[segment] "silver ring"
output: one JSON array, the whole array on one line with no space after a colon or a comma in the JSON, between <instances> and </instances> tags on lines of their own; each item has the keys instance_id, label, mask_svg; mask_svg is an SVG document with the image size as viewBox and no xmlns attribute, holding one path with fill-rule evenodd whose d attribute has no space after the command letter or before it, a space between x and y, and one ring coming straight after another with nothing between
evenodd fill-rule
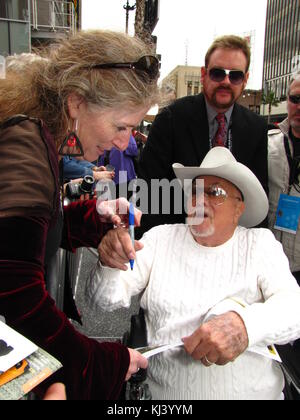
<instances>
[{"instance_id":1,"label":"silver ring","mask_svg":"<svg viewBox=\"0 0 300 420\"><path fill-rule=\"evenodd\" d=\"M206 362L209 366L213 365L215 363L210 362L206 356L205 354L204 358Z\"/></svg>"}]
</instances>

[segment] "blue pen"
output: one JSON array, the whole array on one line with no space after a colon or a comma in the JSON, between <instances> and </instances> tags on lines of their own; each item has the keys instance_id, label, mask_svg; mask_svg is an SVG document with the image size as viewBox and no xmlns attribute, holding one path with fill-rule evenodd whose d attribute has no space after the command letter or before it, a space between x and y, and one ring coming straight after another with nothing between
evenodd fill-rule
<instances>
[{"instance_id":1,"label":"blue pen","mask_svg":"<svg viewBox=\"0 0 300 420\"><path fill-rule=\"evenodd\" d=\"M131 201L129 208L129 234L134 248L135 237L134 234L135 219L134 221L134 207L132 202ZM130 264L131 270L133 270L134 262L133 258L129 260Z\"/></svg>"}]
</instances>

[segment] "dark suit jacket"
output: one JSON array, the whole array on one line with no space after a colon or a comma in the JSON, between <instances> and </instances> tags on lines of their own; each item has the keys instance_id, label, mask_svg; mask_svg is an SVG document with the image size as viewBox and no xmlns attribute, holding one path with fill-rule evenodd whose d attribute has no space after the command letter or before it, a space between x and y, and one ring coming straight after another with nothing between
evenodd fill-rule
<instances>
[{"instance_id":1,"label":"dark suit jacket","mask_svg":"<svg viewBox=\"0 0 300 420\"><path fill-rule=\"evenodd\" d=\"M170 180L174 179L175 175L172 168L172 164L177 162L187 166L199 166L209 150L209 129L204 94L179 99L159 113L152 125L148 139L141 155L138 176L146 180L149 186L152 179L161 179L166 178ZM251 169L260 181L267 193L268 191L267 141L267 124L263 118L235 103L232 114L232 152L236 159ZM166 223L184 223L184 215L150 215L143 215L142 222L142 233L154 226Z\"/></svg>"}]
</instances>

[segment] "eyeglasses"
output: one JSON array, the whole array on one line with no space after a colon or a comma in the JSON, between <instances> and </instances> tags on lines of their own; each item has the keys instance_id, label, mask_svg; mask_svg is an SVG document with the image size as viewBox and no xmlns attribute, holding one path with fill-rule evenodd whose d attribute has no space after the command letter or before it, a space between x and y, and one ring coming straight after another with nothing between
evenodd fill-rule
<instances>
[{"instance_id":1,"label":"eyeglasses","mask_svg":"<svg viewBox=\"0 0 300 420\"><path fill-rule=\"evenodd\" d=\"M159 61L156 56L151 55L147 55L142 57L136 62L116 63L110 63L98 64L91 67L94 69L131 69L135 71L140 74L145 74L151 81L157 79L159 76Z\"/></svg>"},{"instance_id":2,"label":"eyeglasses","mask_svg":"<svg viewBox=\"0 0 300 420\"><path fill-rule=\"evenodd\" d=\"M209 70L209 76L212 81L220 83L221 82L226 78L226 74L229 78L230 82L234 85L238 85L242 83L245 79L245 75L243 71L237 70L230 70L219 68L213 68Z\"/></svg>"},{"instance_id":3,"label":"eyeglasses","mask_svg":"<svg viewBox=\"0 0 300 420\"><path fill-rule=\"evenodd\" d=\"M300 96L299 94L297 95L289 95L289 101L293 103L294 104L299 105L300 103Z\"/></svg>"},{"instance_id":4,"label":"eyeglasses","mask_svg":"<svg viewBox=\"0 0 300 420\"><path fill-rule=\"evenodd\" d=\"M236 199L240 201L244 201L241 197L229 195L225 189L219 185L218 184L214 184L203 190L203 188L197 186L196 183L193 183L192 188L192 195L194 196L199 195L204 193L209 199L212 204L216 206L223 204L228 198Z\"/></svg>"}]
</instances>

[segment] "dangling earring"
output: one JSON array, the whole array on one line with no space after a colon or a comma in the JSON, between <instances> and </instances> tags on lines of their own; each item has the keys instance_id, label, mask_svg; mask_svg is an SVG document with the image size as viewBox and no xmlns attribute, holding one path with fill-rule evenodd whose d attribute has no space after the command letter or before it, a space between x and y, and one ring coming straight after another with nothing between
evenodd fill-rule
<instances>
[{"instance_id":1,"label":"dangling earring","mask_svg":"<svg viewBox=\"0 0 300 420\"><path fill-rule=\"evenodd\" d=\"M59 149L58 154L63 156L68 155L66 156L77 157L84 156L84 152L82 146L82 145L77 135L78 129L78 120L77 118L74 122L74 128L72 131L70 130Z\"/></svg>"}]
</instances>

